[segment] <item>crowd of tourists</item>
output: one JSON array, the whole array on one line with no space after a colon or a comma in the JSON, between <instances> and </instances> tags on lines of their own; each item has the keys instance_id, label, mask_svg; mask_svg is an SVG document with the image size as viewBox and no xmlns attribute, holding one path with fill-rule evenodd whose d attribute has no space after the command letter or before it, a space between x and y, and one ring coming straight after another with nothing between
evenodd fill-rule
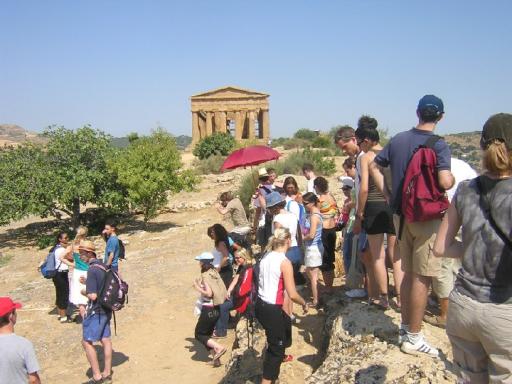
<instances>
[{"instance_id":1,"label":"crowd of tourists","mask_svg":"<svg viewBox=\"0 0 512 384\"><path fill-rule=\"evenodd\" d=\"M212 366L219 366L227 348L221 342L231 325L242 317L263 327L268 341L263 363L262 384L278 380L281 364L295 359L285 351L292 343L292 328L296 318L293 302L302 308L302 315L321 309L334 290L337 243L342 245L340 259L344 269L345 295L350 299L364 299L376 310L393 309L400 312L401 320L396 341L403 353L437 358L441 353L422 334L423 320L445 329L453 349L453 364L461 383L508 383L512 382L512 212L512 115L503 113L491 116L485 123L481 134L482 172L480 176L464 161L452 158L449 145L433 132L445 113L443 101L434 95L427 95L420 99L416 111L418 122L412 129L396 134L384 147L380 143L377 119L365 115L358 120L356 129L345 125L335 133L334 142L347 156L342 165L345 174L339 177L343 199L336 200L327 179L316 174L312 164L304 164L302 171L307 181L307 188L300 192L296 178L289 176L279 183L274 169L261 167L251 204L255 214L250 221L242 201L230 191L222 193L216 206L219 213L230 218L233 225L229 232L220 222L210 226L205 234L213 241L211 249L194 258L199 262L200 276L192 284L198 295L195 310L198 319L194 336L210 353ZM83 346L92 371L91 383L112 383L111 312L100 303L99 297L109 272L118 275L122 244L117 238L115 222L108 222L104 232L106 243L103 261L98 260L94 243L87 239L87 228L80 227L73 242L61 232L52 251L58 320L63 324L78 319L83 328ZM3 296L0 304L0 383L39 383L38 365L31 342L14 334L19 304ZM94 342L102 342L106 367L100 372ZM425 315L427 304L435 299L440 315ZM69 318L71 305L78 311L74 319ZM394 284L390 285L387 277L391 271Z\"/></svg>"},{"instance_id":2,"label":"crowd of tourists","mask_svg":"<svg viewBox=\"0 0 512 384\"><path fill-rule=\"evenodd\" d=\"M512 380L512 244L510 237L512 170L512 115L502 113L491 117L484 125L481 140L483 173L480 177L465 161L453 158L446 142L433 132L445 113L442 100L434 95L426 95L418 102L416 127L395 136L383 147L380 143L377 119L365 115L360 118L355 129L348 126L339 129L334 138L336 145L348 156L343 163L344 175L339 177L343 198L338 203L330 191L327 179L316 175L312 164L304 164L303 173L307 181L307 189L300 192L295 177L289 176L277 184L274 169L263 168L258 171L259 182L251 201L255 213L251 224L239 198L227 191L221 195L217 211L232 218L234 228L230 233L219 223L208 229L208 234L215 242L213 251L198 255L202 276L194 285L201 296L198 302L196 337L211 352L213 364L217 366L226 348L218 342L225 336L230 320L230 310L236 310L238 316L255 317L265 330L268 343L263 364L263 383L270 383L278 379L281 364L294 359L285 352L291 344L291 331L295 318L292 303L298 303L306 314L312 308L319 309L333 291L336 245L341 242L346 296L355 299L365 299L373 308L385 310L391 307L400 312L401 321L397 337L401 352L438 358L440 351L426 340L422 332L422 321L445 328L452 345L454 365L461 383L506 383ZM438 315L426 315L428 301L438 307ZM388 272L393 274L393 284L389 285Z\"/></svg>"}]
</instances>

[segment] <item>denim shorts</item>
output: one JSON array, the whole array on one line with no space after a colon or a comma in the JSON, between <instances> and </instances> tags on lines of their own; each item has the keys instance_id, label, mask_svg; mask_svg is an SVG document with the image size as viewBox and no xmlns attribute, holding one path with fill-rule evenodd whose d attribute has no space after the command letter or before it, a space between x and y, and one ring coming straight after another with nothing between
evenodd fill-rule
<instances>
[{"instance_id":1,"label":"denim shorts","mask_svg":"<svg viewBox=\"0 0 512 384\"><path fill-rule=\"evenodd\" d=\"M83 327L83 340L90 342L95 342L100 341L104 338L111 338L111 333L110 326L111 314L99 313L93 313L84 318L82 325Z\"/></svg>"}]
</instances>

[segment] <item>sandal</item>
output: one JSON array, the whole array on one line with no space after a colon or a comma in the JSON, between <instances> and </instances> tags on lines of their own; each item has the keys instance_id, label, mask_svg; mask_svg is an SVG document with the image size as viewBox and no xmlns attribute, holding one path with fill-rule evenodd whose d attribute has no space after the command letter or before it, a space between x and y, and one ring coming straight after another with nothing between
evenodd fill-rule
<instances>
[{"instance_id":1,"label":"sandal","mask_svg":"<svg viewBox=\"0 0 512 384\"><path fill-rule=\"evenodd\" d=\"M284 363L293 361L294 357L293 359L293 355L285 355L285 357L284 357L282 362Z\"/></svg>"},{"instance_id":2,"label":"sandal","mask_svg":"<svg viewBox=\"0 0 512 384\"><path fill-rule=\"evenodd\" d=\"M110 374L110 375L102 377L103 383L105 384L109 384L113 383L112 374Z\"/></svg>"},{"instance_id":3,"label":"sandal","mask_svg":"<svg viewBox=\"0 0 512 384\"><path fill-rule=\"evenodd\" d=\"M220 351L215 354L213 358L214 361L219 359L222 355L226 353L227 349L226 347L223 347Z\"/></svg>"},{"instance_id":4,"label":"sandal","mask_svg":"<svg viewBox=\"0 0 512 384\"><path fill-rule=\"evenodd\" d=\"M380 298L376 299L373 298L368 300L369 305L372 305L377 307L380 309L387 310L389 307L389 303L386 295L381 295Z\"/></svg>"},{"instance_id":5,"label":"sandal","mask_svg":"<svg viewBox=\"0 0 512 384\"><path fill-rule=\"evenodd\" d=\"M315 308L315 310L318 306L318 302L316 303L313 301L311 301L306 304L307 306L307 307L311 308Z\"/></svg>"}]
</instances>

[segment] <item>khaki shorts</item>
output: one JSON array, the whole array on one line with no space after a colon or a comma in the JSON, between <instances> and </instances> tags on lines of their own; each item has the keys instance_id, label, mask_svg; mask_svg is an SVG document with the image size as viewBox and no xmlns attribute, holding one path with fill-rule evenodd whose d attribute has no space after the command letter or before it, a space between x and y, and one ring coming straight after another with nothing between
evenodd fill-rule
<instances>
[{"instance_id":1,"label":"khaki shorts","mask_svg":"<svg viewBox=\"0 0 512 384\"><path fill-rule=\"evenodd\" d=\"M459 269L460 269L461 265L460 259L448 258L443 257L442 260L441 270L438 276L432 279L432 288L437 297L444 299L444 298L448 298L454 286L455 279Z\"/></svg>"},{"instance_id":2,"label":"khaki shorts","mask_svg":"<svg viewBox=\"0 0 512 384\"><path fill-rule=\"evenodd\" d=\"M422 276L437 277L441 270L442 259L435 256L433 252L434 241L441 222L441 220L434 220L430 221L409 223L404 220L400 241L397 234L397 240L400 252L403 271L407 273L415 273ZM394 215L394 225L399 235L400 219L399 215Z\"/></svg>"},{"instance_id":3,"label":"khaki shorts","mask_svg":"<svg viewBox=\"0 0 512 384\"><path fill-rule=\"evenodd\" d=\"M454 362L453 366L465 383L477 384L482 383L512 383L512 304L480 303L454 290L450 295L446 326L446 331L452 346Z\"/></svg>"}]
</instances>

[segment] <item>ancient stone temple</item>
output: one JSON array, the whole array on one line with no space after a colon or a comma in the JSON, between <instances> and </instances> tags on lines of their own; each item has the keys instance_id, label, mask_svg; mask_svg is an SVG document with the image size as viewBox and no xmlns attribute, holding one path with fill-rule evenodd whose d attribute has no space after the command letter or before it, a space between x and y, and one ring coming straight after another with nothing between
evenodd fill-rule
<instances>
[{"instance_id":1,"label":"ancient stone temple","mask_svg":"<svg viewBox=\"0 0 512 384\"><path fill-rule=\"evenodd\" d=\"M259 139L265 142L270 138L269 123L269 105L268 101L269 95L231 86L227 86L192 96L191 101L192 123L192 142L195 143L201 139L217 132L227 132L233 135L236 140Z\"/></svg>"}]
</instances>

